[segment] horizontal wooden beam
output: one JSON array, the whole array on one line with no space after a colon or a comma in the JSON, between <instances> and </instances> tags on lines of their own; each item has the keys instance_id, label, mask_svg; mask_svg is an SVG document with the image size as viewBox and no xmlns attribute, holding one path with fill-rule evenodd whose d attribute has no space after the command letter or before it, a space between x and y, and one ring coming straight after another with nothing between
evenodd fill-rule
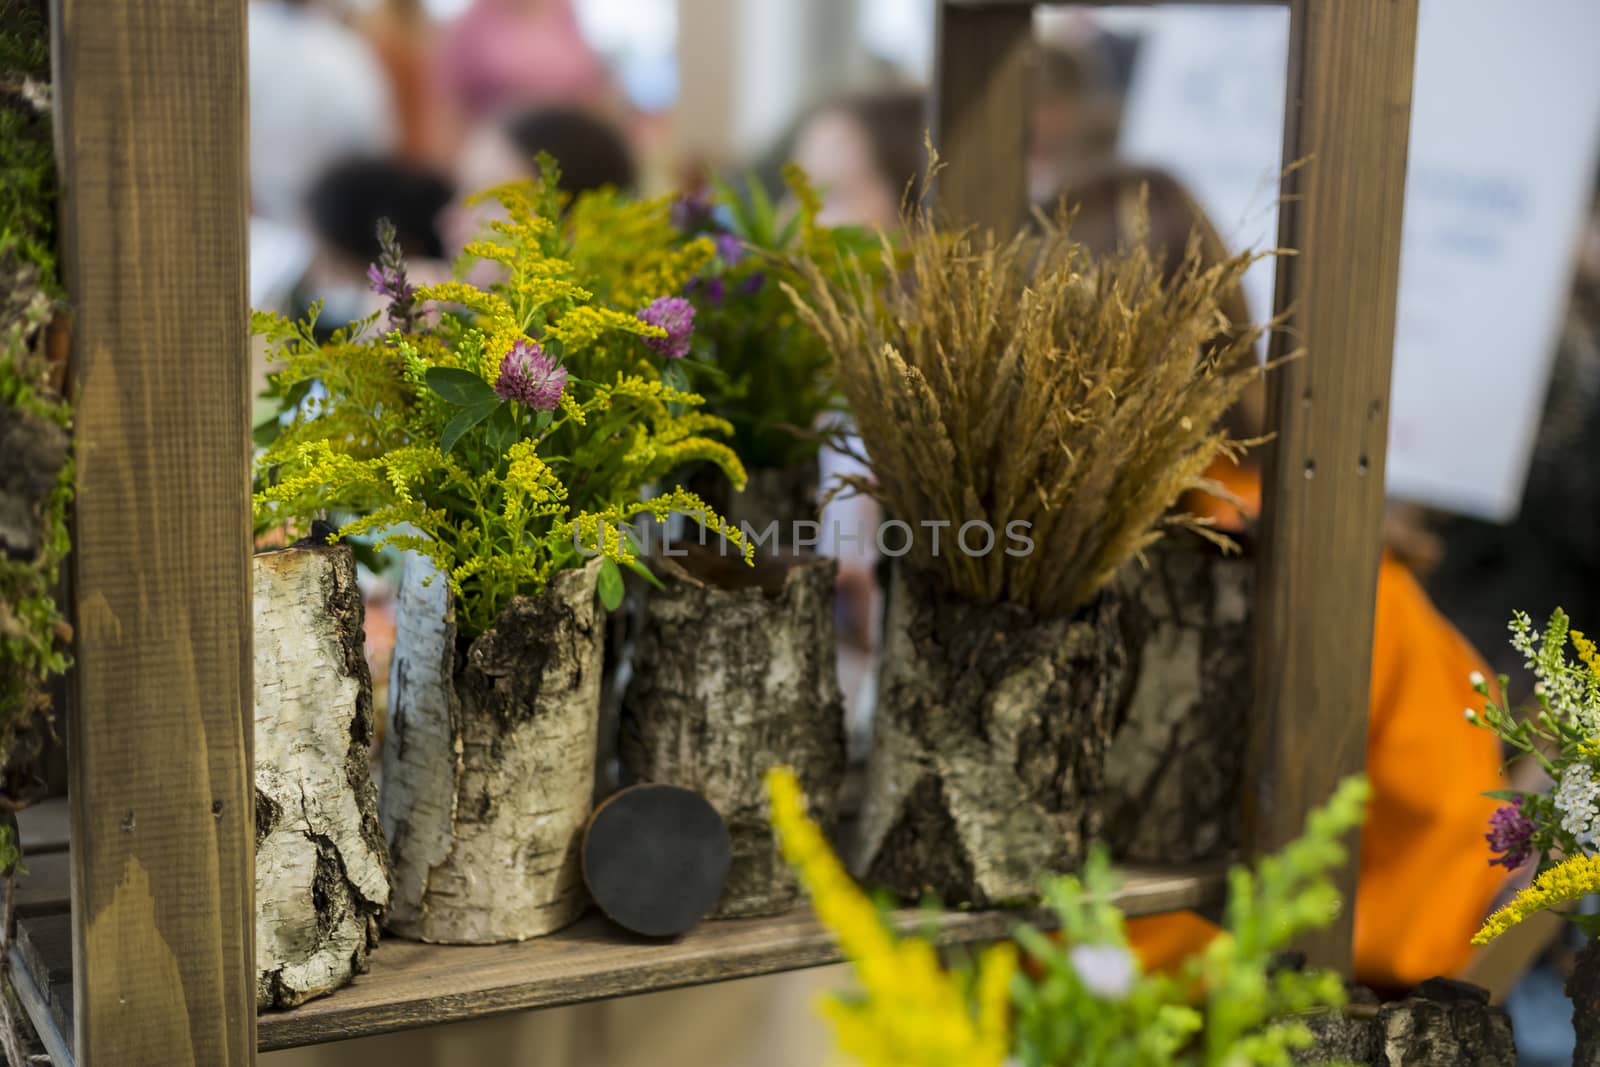
<instances>
[{"instance_id":1,"label":"horizontal wooden beam","mask_svg":"<svg viewBox=\"0 0 1600 1067\"><path fill-rule=\"evenodd\" d=\"M347 988L292 1009L265 1013L259 1017L259 1038L262 1051L327 1042L530 1009L558 1006L838 963L842 958L831 934L819 927L807 908L768 918L705 922L675 942L648 941L625 934L594 916L558 933L520 943L477 947L432 945L402 940L384 940L371 957L371 969ZM1125 869L1117 903L1130 916L1217 905L1225 892L1221 866L1180 869ZM64 1033L72 1028L60 1015L71 1008L71 975L59 915L22 919L20 938L32 947L18 956L44 994L46 1013ZM902 932L931 930L943 946L1002 940L1022 921L1048 925L1043 914L1012 911L954 912L936 917L918 909L905 909L894 916Z\"/></svg>"}]
</instances>

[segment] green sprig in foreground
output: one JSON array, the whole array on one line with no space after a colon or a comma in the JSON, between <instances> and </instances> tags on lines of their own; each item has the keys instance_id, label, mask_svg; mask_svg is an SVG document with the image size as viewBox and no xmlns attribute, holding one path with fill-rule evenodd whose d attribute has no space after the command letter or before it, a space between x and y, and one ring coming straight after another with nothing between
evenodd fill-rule
<instances>
[{"instance_id":1,"label":"green sprig in foreground","mask_svg":"<svg viewBox=\"0 0 1600 1067\"><path fill-rule=\"evenodd\" d=\"M1114 903L1118 884L1105 851L1095 850L1081 875L1051 879L1043 897L1057 918L1057 936L1024 926L1014 936L1034 967L1016 971L1011 979L1009 1040L994 1038L1002 1013L983 992L991 984L983 978L1010 967L999 949L984 950L976 977L940 972L932 944L897 938L848 877L805 812L791 774L780 768L768 775L775 826L821 920L837 935L863 987L858 995L830 999L825 1010L837 1029L842 1050L868 1067L1001 1067L1001 1061L1039 1067L1289 1067L1293 1051L1311 1045L1313 1035L1298 1014L1342 1005L1344 988L1337 975L1279 968L1278 958L1297 936L1332 921L1340 900L1327 875L1348 858L1340 839L1362 821L1369 787L1360 778L1344 781L1328 804L1310 815L1303 837L1251 869L1236 867L1229 874L1230 897L1224 931L1172 973L1144 974L1129 945L1123 915Z\"/></svg>"}]
</instances>

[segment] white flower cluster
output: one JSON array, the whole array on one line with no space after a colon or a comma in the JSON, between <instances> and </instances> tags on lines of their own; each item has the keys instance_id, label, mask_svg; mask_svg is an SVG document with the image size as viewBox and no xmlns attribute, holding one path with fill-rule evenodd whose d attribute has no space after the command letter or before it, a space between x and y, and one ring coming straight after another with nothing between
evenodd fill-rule
<instances>
[{"instance_id":1,"label":"white flower cluster","mask_svg":"<svg viewBox=\"0 0 1600 1067\"><path fill-rule=\"evenodd\" d=\"M1595 779L1593 771L1589 765L1579 762L1571 765L1564 771L1553 799L1554 806L1562 813L1562 829L1571 835L1586 850L1593 851L1600 842L1600 782Z\"/></svg>"},{"instance_id":2,"label":"white flower cluster","mask_svg":"<svg viewBox=\"0 0 1600 1067\"><path fill-rule=\"evenodd\" d=\"M1558 628L1553 621L1549 636L1557 642L1553 648L1533 627L1528 614L1515 612L1509 626L1512 648L1524 656L1525 666L1539 679L1534 691L1544 699L1553 715L1569 724L1576 726L1589 736L1600 734L1600 706L1593 700L1587 672L1572 666L1567 661L1564 648L1568 633L1564 618Z\"/></svg>"}]
</instances>

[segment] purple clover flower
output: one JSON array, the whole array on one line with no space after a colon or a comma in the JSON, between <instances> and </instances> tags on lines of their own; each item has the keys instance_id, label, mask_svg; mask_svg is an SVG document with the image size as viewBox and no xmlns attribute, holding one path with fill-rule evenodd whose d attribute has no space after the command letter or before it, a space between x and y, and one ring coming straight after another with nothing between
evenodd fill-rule
<instances>
[{"instance_id":1,"label":"purple clover flower","mask_svg":"<svg viewBox=\"0 0 1600 1067\"><path fill-rule=\"evenodd\" d=\"M403 252L399 243L396 228L387 217L378 219L377 234L380 249L378 261L369 265L366 275L374 292L389 299L387 314L391 329L409 333L415 326L417 314L415 297L416 287L408 282Z\"/></svg>"},{"instance_id":2,"label":"purple clover flower","mask_svg":"<svg viewBox=\"0 0 1600 1067\"><path fill-rule=\"evenodd\" d=\"M637 312L637 317L645 323L660 327L666 331L667 337L645 337L645 342L652 350L669 359L684 358L690 350L695 312L693 305L684 297L659 297L645 308Z\"/></svg>"},{"instance_id":3,"label":"purple clover flower","mask_svg":"<svg viewBox=\"0 0 1600 1067\"><path fill-rule=\"evenodd\" d=\"M563 394L568 375L567 370L545 354L537 342L524 339L516 342L504 358L494 388L502 398L519 402L536 411L550 412L556 409Z\"/></svg>"},{"instance_id":4,"label":"purple clover flower","mask_svg":"<svg viewBox=\"0 0 1600 1067\"><path fill-rule=\"evenodd\" d=\"M1516 797L1509 803L1496 810L1490 817L1490 829L1485 838L1493 852L1501 854L1489 861L1490 865L1503 865L1510 871L1520 867L1530 858L1532 850L1532 836L1535 830L1534 823L1521 811L1524 798Z\"/></svg>"}]
</instances>

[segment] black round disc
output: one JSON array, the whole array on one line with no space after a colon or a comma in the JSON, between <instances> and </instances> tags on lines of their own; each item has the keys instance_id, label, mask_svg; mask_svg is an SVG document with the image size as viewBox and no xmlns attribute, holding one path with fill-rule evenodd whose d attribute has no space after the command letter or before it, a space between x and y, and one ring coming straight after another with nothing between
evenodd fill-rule
<instances>
[{"instance_id":1,"label":"black round disc","mask_svg":"<svg viewBox=\"0 0 1600 1067\"><path fill-rule=\"evenodd\" d=\"M604 914L623 928L646 936L671 937L687 931L713 908L723 892L731 862L730 837L722 818L702 796L691 790L671 785L641 784L623 790L604 801L591 817L583 841L583 871L590 893Z\"/></svg>"}]
</instances>

